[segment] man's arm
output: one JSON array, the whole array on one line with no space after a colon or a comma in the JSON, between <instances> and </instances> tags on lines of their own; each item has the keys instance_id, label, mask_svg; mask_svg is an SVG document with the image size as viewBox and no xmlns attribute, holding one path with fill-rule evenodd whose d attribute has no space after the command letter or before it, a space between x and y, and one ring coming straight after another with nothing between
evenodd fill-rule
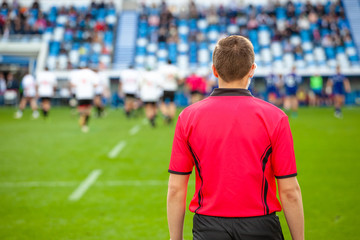
<instances>
[{"instance_id":1,"label":"man's arm","mask_svg":"<svg viewBox=\"0 0 360 240\"><path fill-rule=\"evenodd\" d=\"M170 235L170 240L183 240L183 230L186 202L187 187L190 174L188 175L170 174L168 186L167 205L167 212L168 224Z\"/></svg>"},{"instance_id":2,"label":"man's arm","mask_svg":"<svg viewBox=\"0 0 360 240\"><path fill-rule=\"evenodd\" d=\"M304 217L302 199L300 187L296 177L289 177L291 178L279 179L277 180L278 184L280 198L287 223L289 227L291 235L293 240L304 240Z\"/></svg>"},{"instance_id":3,"label":"man's arm","mask_svg":"<svg viewBox=\"0 0 360 240\"><path fill-rule=\"evenodd\" d=\"M351 88L349 79L346 78L344 81L344 86L347 93L350 93L351 92Z\"/></svg>"}]
</instances>

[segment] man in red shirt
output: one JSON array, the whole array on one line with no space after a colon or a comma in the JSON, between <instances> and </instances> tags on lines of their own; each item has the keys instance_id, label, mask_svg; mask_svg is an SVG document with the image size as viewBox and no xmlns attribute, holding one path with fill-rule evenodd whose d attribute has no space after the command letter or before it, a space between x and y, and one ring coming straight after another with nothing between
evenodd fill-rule
<instances>
[{"instance_id":1,"label":"man in red shirt","mask_svg":"<svg viewBox=\"0 0 360 240\"><path fill-rule=\"evenodd\" d=\"M194 71L190 76L187 77L186 82L187 85L190 91L191 97L191 104L195 103L203 99L204 96L206 91L206 83L204 79L196 74Z\"/></svg>"},{"instance_id":2,"label":"man in red shirt","mask_svg":"<svg viewBox=\"0 0 360 240\"><path fill-rule=\"evenodd\" d=\"M194 167L196 172L196 187L194 196L190 204L190 210L194 212L193 239L219 240L234 239L284 239L279 221L275 213L283 209L293 239L304 239L304 218L300 187L296 179L297 172L292 137L287 116L279 109L273 105L253 97L247 89L255 71L254 52L251 42L242 36L230 36L219 41L213 53L213 73L219 80L219 87L207 98L186 108L179 116L175 133L169 169L170 174L168 190L167 211L170 236L172 240L182 240L188 179ZM278 184L281 205L277 198L276 179Z\"/></svg>"}]
</instances>

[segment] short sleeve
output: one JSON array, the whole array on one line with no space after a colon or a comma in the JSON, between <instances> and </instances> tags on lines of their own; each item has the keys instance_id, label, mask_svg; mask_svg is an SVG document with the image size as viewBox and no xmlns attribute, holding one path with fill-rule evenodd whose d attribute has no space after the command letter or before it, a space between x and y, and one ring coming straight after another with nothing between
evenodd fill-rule
<instances>
[{"instance_id":1,"label":"short sleeve","mask_svg":"<svg viewBox=\"0 0 360 240\"><path fill-rule=\"evenodd\" d=\"M170 162L169 169L169 173L184 175L186 175L191 174L194 164L194 163L187 140L187 139L184 134L183 127L181 122L181 118L179 116L175 131Z\"/></svg>"},{"instance_id":2,"label":"short sleeve","mask_svg":"<svg viewBox=\"0 0 360 240\"><path fill-rule=\"evenodd\" d=\"M284 178L292 177L297 175L295 156L292 136L287 116L284 116L278 123L275 129L271 139L272 145L272 158L271 156L272 166L275 177L279 179Z\"/></svg>"}]
</instances>

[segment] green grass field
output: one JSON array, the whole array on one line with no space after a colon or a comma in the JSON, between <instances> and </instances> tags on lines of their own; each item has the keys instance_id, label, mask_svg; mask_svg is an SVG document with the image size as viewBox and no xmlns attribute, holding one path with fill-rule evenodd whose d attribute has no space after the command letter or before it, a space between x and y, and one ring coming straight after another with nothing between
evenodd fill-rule
<instances>
[{"instance_id":1,"label":"green grass field","mask_svg":"<svg viewBox=\"0 0 360 240\"><path fill-rule=\"evenodd\" d=\"M174 130L174 126L165 126L158 117L158 128L153 129L140 118L127 120L121 110L109 110L106 119L91 119L89 133L82 133L77 124L77 117L66 108L53 108L50 122L42 119L32 120L30 110L25 111L23 119L17 120L13 119L14 109L0 107L0 239L169 239L166 216L167 172ZM358 239L360 200L360 108L344 109L344 119L340 120L333 117L333 110L329 108L300 108L298 119L290 119L294 139L298 168L298 177L302 190L305 211L306 239ZM68 198L94 170L102 170L97 179L77 201L72 201ZM187 210L185 226L185 239L192 239L192 214ZM108 158L109 151L123 141L124 147L115 158ZM286 239L291 239L282 212L280 218ZM193 194L194 185L192 176L188 198L188 203Z\"/></svg>"}]
</instances>

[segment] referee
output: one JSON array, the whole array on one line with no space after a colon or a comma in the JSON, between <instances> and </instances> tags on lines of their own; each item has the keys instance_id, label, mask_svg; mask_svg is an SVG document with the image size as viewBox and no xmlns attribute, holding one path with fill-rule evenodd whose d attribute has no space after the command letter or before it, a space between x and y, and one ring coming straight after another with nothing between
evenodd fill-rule
<instances>
[{"instance_id":1,"label":"referee","mask_svg":"<svg viewBox=\"0 0 360 240\"><path fill-rule=\"evenodd\" d=\"M189 177L194 167L196 172L196 187L189 209L195 213L193 221L193 240L215 240L239 239L243 240L272 239L284 239L279 220L275 213L283 209L293 239L304 239L304 219L301 192L296 176L297 172L292 137L287 116L279 109L273 105L253 97L247 89L256 67L254 60L254 50L250 41L240 36L230 36L219 41L213 53L213 72L219 81L219 88L214 90L208 98L186 108L179 116L175 132L169 170L170 174L167 201L167 214L171 240L182 240L187 188ZM278 185L281 204L277 198L276 179Z\"/></svg>"}]
</instances>

